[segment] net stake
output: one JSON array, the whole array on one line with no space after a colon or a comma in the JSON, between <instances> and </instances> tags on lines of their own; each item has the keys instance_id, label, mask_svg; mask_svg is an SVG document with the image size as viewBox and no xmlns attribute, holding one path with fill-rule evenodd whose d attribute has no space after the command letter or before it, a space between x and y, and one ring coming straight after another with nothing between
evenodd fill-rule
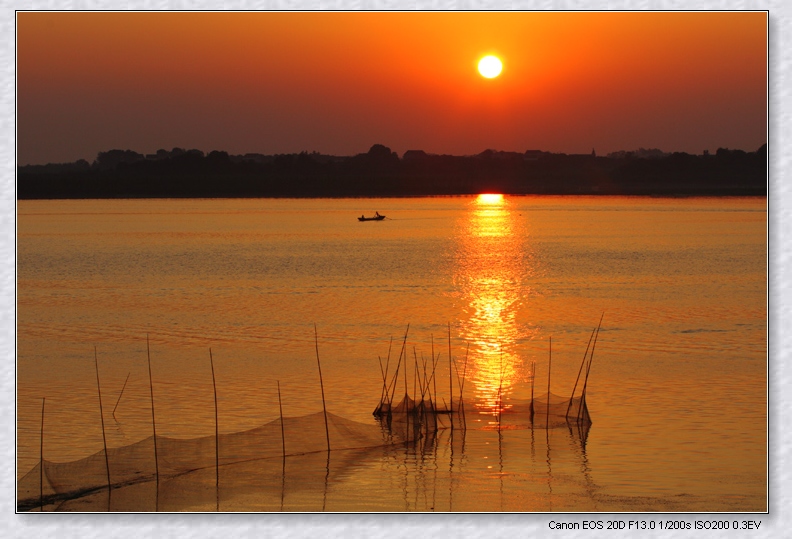
<instances>
[{"instance_id":1,"label":"net stake","mask_svg":"<svg viewBox=\"0 0 792 539\"><path fill-rule=\"evenodd\" d=\"M323 386L323 381L322 377L321 366L319 358L318 341L318 336L316 324L314 322L315 336L315 345L318 368L320 380L320 386L322 398L324 418L326 431L327 448L328 454L330 451L330 446L329 431L327 415L325 398Z\"/></svg>"},{"instance_id":2,"label":"net stake","mask_svg":"<svg viewBox=\"0 0 792 539\"><path fill-rule=\"evenodd\" d=\"M117 421L115 417L115 412L117 408L126 386L129 378L131 374L131 371L127 376L123 386L113 410L112 414L113 418Z\"/></svg>"},{"instance_id":3,"label":"net stake","mask_svg":"<svg viewBox=\"0 0 792 539\"><path fill-rule=\"evenodd\" d=\"M147 352L148 370L150 386L150 396L152 419L154 449L155 463L155 473L157 485L157 490L158 492L159 478L157 444L157 440L155 416L152 375L151 371L150 350L149 337L148 333L146 337L147 341Z\"/></svg>"},{"instance_id":4,"label":"net stake","mask_svg":"<svg viewBox=\"0 0 792 539\"><path fill-rule=\"evenodd\" d=\"M279 381L277 381L278 398L280 418L282 439L282 455L285 463L286 454L285 441L285 431L284 427L282 407L281 396Z\"/></svg>"},{"instance_id":5,"label":"net stake","mask_svg":"<svg viewBox=\"0 0 792 539\"><path fill-rule=\"evenodd\" d=\"M97 387L99 402L100 415L102 430L104 451L105 457L107 479L108 491L109 493L111 490L111 485L109 465L109 459L107 449L106 436L103 415L103 411L101 393L99 376L97 352L96 346L94 346L94 353Z\"/></svg>"},{"instance_id":6,"label":"net stake","mask_svg":"<svg viewBox=\"0 0 792 539\"><path fill-rule=\"evenodd\" d=\"M44 422L45 398L44 396L42 399L41 421L40 436L40 507L40 511L43 512L43 477L44 473L43 460Z\"/></svg>"},{"instance_id":7,"label":"net stake","mask_svg":"<svg viewBox=\"0 0 792 539\"><path fill-rule=\"evenodd\" d=\"M549 340L549 350L548 373L547 400L546 407L546 429L549 429L549 419L550 397L550 383L551 371L552 349L552 338L550 335Z\"/></svg>"},{"instance_id":8,"label":"net stake","mask_svg":"<svg viewBox=\"0 0 792 539\"><path fill-rule=\"evenodd\" d=\"M448 409L450 415L453 401L453 381L452 364L453 362L451 352L451 341L450 324L450 320L448 323L448 343L449 365L449 402ZM453 431L453 420L451 420L451 428Z\"/></svg>"},{"instance_id":9,"label":"net stake","mask_svg":"<svg viewBox=\"0 0 792 539\"><path fill-rule=\"evenodd\" d=\"M213 358L211 348L209 348L210 360L210 366L212 375L214 399L215 419L216 465L216 508L219 512L219 433L218 410L215 373L213 366Z\"/></svg>"}]
</instances>

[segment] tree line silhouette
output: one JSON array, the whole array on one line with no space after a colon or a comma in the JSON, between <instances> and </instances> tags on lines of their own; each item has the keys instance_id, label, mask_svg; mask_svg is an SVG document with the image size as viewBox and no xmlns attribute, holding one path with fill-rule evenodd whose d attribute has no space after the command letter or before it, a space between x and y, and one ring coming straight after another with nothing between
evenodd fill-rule
<instances>
[{"instance_id":1,"label":"tree line silhouette","mask_svg":"<svg viewBox=\"0 0 792 539\"><path fill-rule=\"evenodd\" d=\"M293 154L266 155L260 154L231 155L223 151L204 152L177 148L146 155L129 150L112 150L99 153L93 163L82 160L71 163L20 166L17 170L17 199L200 197L375 197L477 194L488 191L509 194L588 194L682 196L693 195L767 195L767 144L753 152L720 148L713 154L663 153L656 149L614 153L607 156L559 154L530 150L523 153L488 150L473 156L431 155L419 150L407 151L401 158L384 145L374 144L367 153L344 157L304 152Z\"/></svg>"}]
</instances>

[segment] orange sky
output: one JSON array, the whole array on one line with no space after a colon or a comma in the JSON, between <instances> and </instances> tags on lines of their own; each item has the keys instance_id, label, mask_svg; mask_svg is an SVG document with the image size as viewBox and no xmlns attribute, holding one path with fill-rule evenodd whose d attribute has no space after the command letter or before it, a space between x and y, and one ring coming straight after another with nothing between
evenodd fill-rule
<instances>
[{"instance_id":1,"label":"orange sky","mask_svg":"<svg viewBox=\"0 0 792 539\"><path fill-rule=\"evenodd\" d=\"M379 142L400 153L417 148L431 153L474 154L489 148L522 152L531 149L571 153L607 152L647 148L694 153L725 147L753 151L766 141L767 15L762 12L669 13L169 13L17 13L17 130L18 164L93 160L97 152L116 148L148 153L175 147L273 154L309 151L352 156ZM505 66L500 77L488 81L476 73L477 59L490 53L500 56Z\"/></svg>"}]
</instances>

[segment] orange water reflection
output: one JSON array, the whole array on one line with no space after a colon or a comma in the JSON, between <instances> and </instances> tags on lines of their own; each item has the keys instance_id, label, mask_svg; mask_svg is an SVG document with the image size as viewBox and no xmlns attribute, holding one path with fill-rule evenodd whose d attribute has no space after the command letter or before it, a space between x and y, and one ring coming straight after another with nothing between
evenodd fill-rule
<instances>
[{"instance_id":1,"label":"orange water reflection","mask_svg":"<svg viewBox=\"0 0 792 539\"><path fill-rule=\"evenodd\" d=\"M525 279L533 274L535 264L529 248L527 226L509 199L501 195L481 195L471 203L470 210L459 224L454 282L461 299L462 318L460 331L463 338L471 344L467 379L474 382L476 407L496 415L500 409L509 407L508 400L518 384L526 382L530 373L526 366L528 362L519 357L516 344L530 336L531 330L525 322L517 319L525 298L530 292Z\"/></svg>"}]
</instances>

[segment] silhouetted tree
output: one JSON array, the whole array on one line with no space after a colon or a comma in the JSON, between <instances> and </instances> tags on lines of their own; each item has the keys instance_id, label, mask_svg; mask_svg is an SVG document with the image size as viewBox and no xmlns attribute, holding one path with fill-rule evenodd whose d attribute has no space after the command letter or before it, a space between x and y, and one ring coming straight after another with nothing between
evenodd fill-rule
<instances>
[{"instance_id":1,"label":"silhouetted tree","mask_svg":"<svg viewBox=\"0 0 792 539\"><path fill-rule=\"evenodd\" d=\"M390 196L477 193L486 190L497 190L505 193L590 194L655 194L659 195L722 194L767 194L766 143L754 152L721 148L711 157L683 153L663 154L657 150L624 152L593 158L589 154L571 155L534 151L523 153L488 150L473 156L429 155L419 150L407 151L402 160L386 146L376 143L367 152L351 157L338 157L306 152L276 155L251 154L230 156L226 151L213 151L205 156L200 150L160 150L146 157L132 150L112 150L99 153L93 166L83 159L73 163L21 166L17 168L17 194L19 198L185 197L268 196Z\"/></svg>"},{"instance_id":2,"label":"silhouetted tree","mask_svg":"<svg viewBox=\"0 0 792 539\"><path fill-rule=\"evenodd\" d=\"M390 148L381 144L374 144L369 150L367 155L372 158L377 159L389 159L392 157L393 153Z\"/></svg>"},{"instance_id":3,"label":"silhouetted tree","mask_svg":"<svg viewBox=\"0 0 792 539\"><path fill-rule=\"evenodd\" d=\"M96 167L102 169L112 169L116 168L122 163L127 164L136 162L144 159L144 155L130 150L121 150L115 149L104 152L99 152L96 159L95 164Z\"/></svg>"},{"instance_id":4,"label":"silhouetted tree","mask_svg":"<svg viewBox=\"0 0 792 539\"><path fill-rule=\"evenodd\" d=\"M208 154L206 158L208 162L211 162L221 164L230 163L230 158L228 153L224 151L213 151Z\"/></svg>"}]
</instances>

